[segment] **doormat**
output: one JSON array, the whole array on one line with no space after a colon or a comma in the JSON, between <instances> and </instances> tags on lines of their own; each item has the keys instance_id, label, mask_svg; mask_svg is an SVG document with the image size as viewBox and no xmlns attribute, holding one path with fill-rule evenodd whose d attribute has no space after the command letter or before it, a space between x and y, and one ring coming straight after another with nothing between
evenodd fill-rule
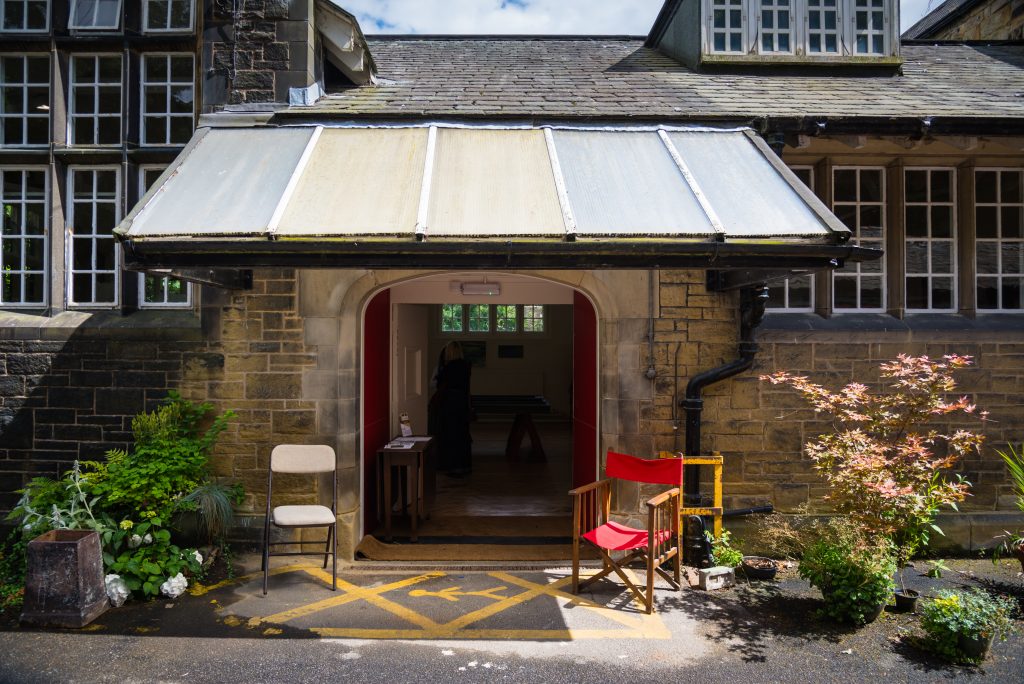
<instances>
[{"instance_id":1,"label":"doormat","mask_svg":"<svg viewBox=\"0 0 1024 684\"><path fill-rule=\"evenodd\" d=\"M416 543L386 543L371 535L366 535L356 549L356 558L377 561L567 561L572 558L572 545L560 543L509 544L505 543L429 543L427 538L422 538ZM592 557L588 548L587 558Z\"/></svg>"}]
</instances>

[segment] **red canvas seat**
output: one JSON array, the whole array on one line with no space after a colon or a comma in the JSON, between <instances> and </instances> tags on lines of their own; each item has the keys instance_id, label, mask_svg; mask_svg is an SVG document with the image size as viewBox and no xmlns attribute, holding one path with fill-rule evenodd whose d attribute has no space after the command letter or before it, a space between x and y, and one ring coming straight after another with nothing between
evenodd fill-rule
<instances>
[{"instance_id":1,"label":"red canvas seat","mask_svg":"<svg viewBox=\"0 0 1024 684\"><path fill-rule=\"evenodd\" d=\"M631 550L647 547L649 540L648 530L632 528L614 521L611 521L582 535L584 539L601 548L618 551ZM671 530L657 530L655 543L662 543L671 537Z\"/></svg>"},{"instance_id":2,"label":"red canvas seat","mask_svg":"<svg viewBox=\"0 0 1024 684\"><path fill-rule=\"evenodd\" d=\"M682 488L683 458L655 459L649 460L609 451L605 468L608 478L570 491L574 498L573 545L573 592L577 593L582 588L614 572L643 604L647 613L653 612L653 588L655 575L661 575L675 590L681 587L680 499ZM610 519L611 486L615 479L644 483L672 485L670 489L648 500L645 504L647 511L647 526L641 530ZM583 582L579 581L579 549L581 541L594 545L602 555L603 569ZM644 560L647 571L646 592L635 586L622 568L633 560ZM673 560L674 573L670 576L660 566ZM622 558L614 559L610 553L627 552Z\"/></svg>"}]
</instances>

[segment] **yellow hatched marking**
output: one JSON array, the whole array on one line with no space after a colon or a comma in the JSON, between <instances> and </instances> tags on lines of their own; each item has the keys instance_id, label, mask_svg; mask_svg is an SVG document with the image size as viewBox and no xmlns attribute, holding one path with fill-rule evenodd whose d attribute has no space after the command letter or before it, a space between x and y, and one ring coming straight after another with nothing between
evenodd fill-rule
<instances>
[{"instance_id":1,"label":"yellow hatched marking","mask_svg":"<svg viewBox=\"0 0 1024 684\"><path fill-rule=\"evenodd\" d=\"M235 577L210 585L195 584L187 590L191 596L202 596L211 591L234 584L246 582L262 578L263 572L259 572ZM287 565L276 568L271 568L269 574L273 576L306 569L300 564Z\"/></svg>"},{"instance_id":2,"label":"yellow hatched marking","mask_svg":"<svg viewBox=\"0 0 1024 684\"><path fill-rule=\"evenodd\" d=\"M560 590L555 583L547 585L545 594L552 597L565 599L574 604L592 611L603 617L619 623L631 629L642 630L647 629L664 630L664 626L660 619L653 614L649 616L645 613L640 613L636 616L625 614L590 600L584 597L571 594ZM525 587L532 585L537 586L527 580L502 573L491 573L495 578ZM630 601L642 611L645 607L633 596ZM625 569L635 584L638 580L630 570Z\"/></svg>"},{"instance_id":3,"label":"yellow hatched marking","mask_svg":"<svg viewBox=\"0 0 1024 684\"><path fill-rule=\"evenodd\" d=\"M284 611L262 618L262 622L282 623L330 608L344 605L362 599L368 600L370 595L408 586L430 579L444 576L444 573L434 572L408 578L372 589L361 589L338 578L339 588L346 592L344 595L332 597ZM326 575L330 580L330 574L318 568L302 568L307 572L315 576L319 574Z\"/></svg>"},{"instance_id":4,"label":"yellow hatched marking","mask_svg":"<svg viewBox=\"0 0 1024 684\"><path fill-rule=\"evenodd\" d=\"M487 573L493 578L526 589L517 595L506 597L494 594L507 586L472 592L459 592L460 587L434 592L423 590L410 591L409 596L436 596L447 599L449 594L477 595L495 599L495 603L442 624L386 598L381 595L428 580L446 576L444 572L431 572L372 588L363 588L338 578L338 585L343 594L268 616L250 620L250 628L263 623L282 623L328 609L364 600L420 628L405 629L343 628L327 627L309 629L323 638L403 639L510 640L653 639L669 639L672 635L657 615L640 614L636 616L623 614L586 598L562 591L571 582L570 576L545 584L540 584L502 572ZM468 629L470 625L541 596L563 599L622 625L625 629ZM278 569L274 574L299 570L325 582L331 581L331 574L318 567L291 566ZM627 570L635 582L635 575Z\"/></svg>"},{"instance_id":5,"label":"yellow hatched marking","mask_svg":"<svg viewBox=\"0 0 1024 684\"><path fill-rule=\"evenodd\" d=\"M409 592L409 597L429 597L440 598L452 602L456 602L460 601L460 597L467 596L475 596L489 598L493 600L501 600L509 598L498 593L509 587L501 586L483 590L465 592L461 590L461 586L457 586L444 589L436 592L427 590L414 590Z\"/></svg>"}]
</instances>

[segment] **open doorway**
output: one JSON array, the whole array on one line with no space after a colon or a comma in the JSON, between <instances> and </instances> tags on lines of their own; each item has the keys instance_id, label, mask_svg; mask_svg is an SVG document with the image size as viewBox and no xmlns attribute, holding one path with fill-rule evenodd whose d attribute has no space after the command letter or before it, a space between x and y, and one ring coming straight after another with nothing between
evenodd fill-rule
<instances>
[{"instance_id":1,"label":"open doorway","mask_svg":"<svg viewBox=\"0 0 1024 684\"><path fill-rule=\"evenodd\" d=\"M375 370L366 366L381 349L370 337L384 335L383 314L386 307L389 339L387 421L392 433L381 432L369 399L383 412L386 404L378 397L364 397L364 436L386 440L398 433L400 416L407 413L414 434L428 433L428 405L436 386L437 364L446 344L457 340L472 369L471 406L472 465L469 474L437 472L427 478L432 491L428 520L420 522L419 544L467 545L502 542L512 546L565 544L571 532L571 501L566 492L575 484L591 480L596 472L597 345L595 316L591 302L570 287L532 277L507 274L451 273L422 278L390 288L385 303L374 300L367 314L365 371L381 379L382 367ZM381 523L369 511L378 484L371 461L377 447L364 443L364 533L380 539ZM407 519L395 517L392 531L396 544L406 542ZM436 452L432 464L445 469L444 453ZM368 326L379 328L374 336Z\"/></svg>"}]
</instances>

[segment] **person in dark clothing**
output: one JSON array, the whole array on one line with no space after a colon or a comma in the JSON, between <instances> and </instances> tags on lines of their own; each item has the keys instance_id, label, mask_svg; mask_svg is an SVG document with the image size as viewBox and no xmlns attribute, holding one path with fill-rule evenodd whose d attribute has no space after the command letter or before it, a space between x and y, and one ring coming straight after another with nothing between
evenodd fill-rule
<instances>
[{"instance_id":1,"label":"person in dark clothing","mask_svg":"<svg viewBox=\"0 0 1024 684\"><path fill-rule=\"evenodd\" d=\"M471 472L470 392L471 364L463 358L461 346L457 341L451 341L445 347L442 353L443 364L439 369L437 377L437 390L431 401L431 408L435 415L433 422L439 449L439 469L457 477L464 477Z\"/></svg>"}]
</instances>

